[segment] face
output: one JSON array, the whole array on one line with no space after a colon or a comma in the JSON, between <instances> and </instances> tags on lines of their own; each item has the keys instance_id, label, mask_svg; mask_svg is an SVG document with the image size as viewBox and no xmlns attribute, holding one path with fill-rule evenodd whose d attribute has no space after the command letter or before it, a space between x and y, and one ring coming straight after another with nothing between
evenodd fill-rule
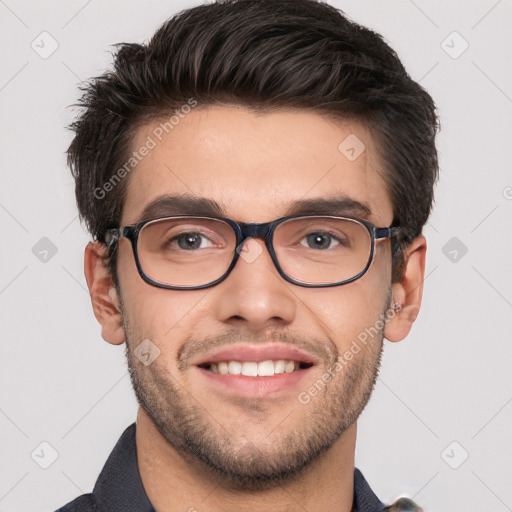
<instances>
[{"instance_id":1,"label":"face","mask_svg":"<svg viewBox=\"0 0 512 512\"><path fill-rule=\"evenodd\" d=\"M382 347L383 332L382 315L388 311L391 291L391 261L389 240L378 241L373 263L364 277L345 285L328 288L306 288L284 281L275 268L262 240L250 238L243 250L256 254L256 258L240 258L228 277L213 287L196 290L166 290L149 285L139 277L129 240L120 239L118 268L123 325L126 337L128 363L137 398L166 441L181 454L220 473L235 486L250 488L274 485L297 474L338 441L354 423L367 402L376 379ZM131 172L121 225L139 223L145 207L164 194L212 199L220 206L222 215L240 222L268 222L284 216L306 200L344 198L336 213L364 216L378 227L390 226L393 214L377 151L367 131L357 124L336 124L314 113L282 112L257 115L245 109L233 107L196 108L183 118ZM269 361L293 361L294 371L265 376L236 375L216 373L224 361L232 369L244 364L250 373L256 362ZM355 134L366 148L357 159L349 159L337 148L346 137ZM149 339L157 356L149 366L142 363L134 352L141 341ZM159 123L155 122L139 130L133 147L141 147ZM347 198L366 206L370 213L346 208ZM365 329L371 329L372 335L361 341ZM160 215L183 213L170 208Z\"/></svg>"}]
</instances>

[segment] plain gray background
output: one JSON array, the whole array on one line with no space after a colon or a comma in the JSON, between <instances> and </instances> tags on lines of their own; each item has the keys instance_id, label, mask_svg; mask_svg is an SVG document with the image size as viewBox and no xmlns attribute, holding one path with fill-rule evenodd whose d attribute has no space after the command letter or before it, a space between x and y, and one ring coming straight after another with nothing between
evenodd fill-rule
<instances>
[{"instance_id":1,"label":"plain gray background","mask_svg":"<svg viewBox=\"0 0 512 512\"><path fill-rule=\"evenodd\" d=\"M415 498L427 511L512 511L511 460L512 383L510 378L512 311L512 174L509 167L512 155L511 121L512 107L512 1L342 0L329 2L345 10L349 16L383 34L401 58L412 76L426 87L438 104L442 125L438 143L441 167L435 210L425 230L429 245L423 308L410 337L399 344L386 343L383 365L376 391L360 420L356 462L381 500L390 501L402 493ZM91 307L83 275L83 250L89 238L78 222L72 177L65 164L65 151L72 137L64 128L72 118L72 111L65 108L78 98L78 82L100 73L111 61L109 44L148 39L160 23L179 10L198 4L190 1L37 1L0 0L0 36L2 57L0 70L1 154L0 220L1 224L0 299L1 330L0 375L0 512L51 511L84 492L90 492L105 460L125 427L135 420L136 406L124 362L124 346L114 347L103 341ZM40 53L51 50L54 39L59 47L49 56Z\"/></svg>"}]
</instances>

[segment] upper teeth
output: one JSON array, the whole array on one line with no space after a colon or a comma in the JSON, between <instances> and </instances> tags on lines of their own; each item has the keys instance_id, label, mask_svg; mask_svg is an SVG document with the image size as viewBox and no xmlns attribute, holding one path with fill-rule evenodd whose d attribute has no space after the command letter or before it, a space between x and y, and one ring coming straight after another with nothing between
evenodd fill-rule
<instances>
[{"instance_id":1,"label":"upper teeth","mask_svg":"<svg viewBox=\"0 0 512 512\"><path fill-rule=\"evenodd\" d=\"M249 376L253 377L260 376L272 376L275 374L286 373L290 373L299 368L299 363L291 360L266 360L259 362L252 362L248 361L244 362L236 361L225 361L211 364L210 369L212 372L224 375L228 374Z\"/></svg>"}]
</instances>

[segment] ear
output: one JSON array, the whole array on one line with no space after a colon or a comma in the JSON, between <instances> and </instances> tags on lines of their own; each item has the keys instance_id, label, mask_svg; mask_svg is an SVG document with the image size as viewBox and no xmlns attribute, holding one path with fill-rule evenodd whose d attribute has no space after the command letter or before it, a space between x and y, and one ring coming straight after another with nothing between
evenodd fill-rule
<instances>
[{"instance_id":1,"label":"ear","mask_svg":"<svg viewBox=\"0 0 512 512\"><path fill-rule=\"evenodd\" d=\"M102 327L102 336L104 340L114 345L122 344L126 339L126 335L122 323L121 314L118 295L107 267L107 249L105 245L97 241L88 243L85 249L84 260L84 271L91 298L94 313L96 318Z\"/></svg>"},{"instance_id":2,"label":"ear","mask_svg":"<svg viewBox=\"0 0 512 512\"><path fill-rule=\"evenodd\" d=\"M384 335L387 340L394 342L400 341L406 337L410 331L419 313L422 298L427 244L424 236L420 235L411 242L407 249L406 262L402 278L398 281L392 284L392 306L396 305L394 310L395 315L390 315L386 325Z\"/></svg>"}]
</instances>

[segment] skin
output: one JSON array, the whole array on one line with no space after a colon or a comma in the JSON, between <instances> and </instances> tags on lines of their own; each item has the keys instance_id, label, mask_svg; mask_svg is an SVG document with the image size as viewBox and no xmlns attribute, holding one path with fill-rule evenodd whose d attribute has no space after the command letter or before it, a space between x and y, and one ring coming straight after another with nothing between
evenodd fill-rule
<instances>
[{"instance_id":1,"label":"skin","mask_svg":"<svg viewBox=\"0 0 512 512\"><path fill-rule=\"evenodd\" d=\"M249 240L246 249L259 243L263 251L251 264L241 259L224 282L203 290L167 290L148 285L139 277L129 240L119 240L119 291L115 290L102 257L106 249L96 241L85 249L85 272L95 315L102 327L102 337L114 346L127 342L127 356L137 397L148 402L138 410L136 438L139 470L148 497L158 512L174 510L243 511L255 510L278 511L297 510L298 503L310 512L329 510L350 511L353 503L353 477L357 419L371 394L380 362L383 335L390 341L400 341L408 334L420 308L425 268L426 241L422 235L411 243L402 280L391 284L391 261L389 240L378 242L374 262L364 277L343 286L328 288L305 288L286 282L277 272L261 240ZM285 215L290 204L300 199L345 194L370 206L372 212L368 219L380 228L391 225L393 211L377 149L369 133L358 123L333 123L315 113L283 111L257 115L242 107L220 106L194 109L132 170L120 226L137 223L144 207L162 193L183 193L214 199L225 207L224 215L240 222L267 222ZM244 402L209 386L193 364L194 354L203 355L213 343L231 343L238 339L244 343L295 342L312 351L317 347L318 361L299 388L276 397L263 395ZM307 405L297 400L297 391L306 391L365 329L373 325L392 303L403 307ZM353 133L367 146L361 157L351 162L337 150L339 143ZM147 337L160 349L160 356L147 368L134 357L133 350ZM183 435L199 438L205 446L199 446L218 467L212 468L184 448ZM153 122L138 131L133 147L140 147L159 122ZM256 475L270 474L272 469L281 471L281 477L258 485ZM178 353L186 346L191 357L181 370L178 365ZM246 475L237 479L218 469L223 465ZM311 452L311 445L319 449L301 468L297 460ZM288 475L286 469L294 466L296 471Z\"/></svg>"}]
</instances>

